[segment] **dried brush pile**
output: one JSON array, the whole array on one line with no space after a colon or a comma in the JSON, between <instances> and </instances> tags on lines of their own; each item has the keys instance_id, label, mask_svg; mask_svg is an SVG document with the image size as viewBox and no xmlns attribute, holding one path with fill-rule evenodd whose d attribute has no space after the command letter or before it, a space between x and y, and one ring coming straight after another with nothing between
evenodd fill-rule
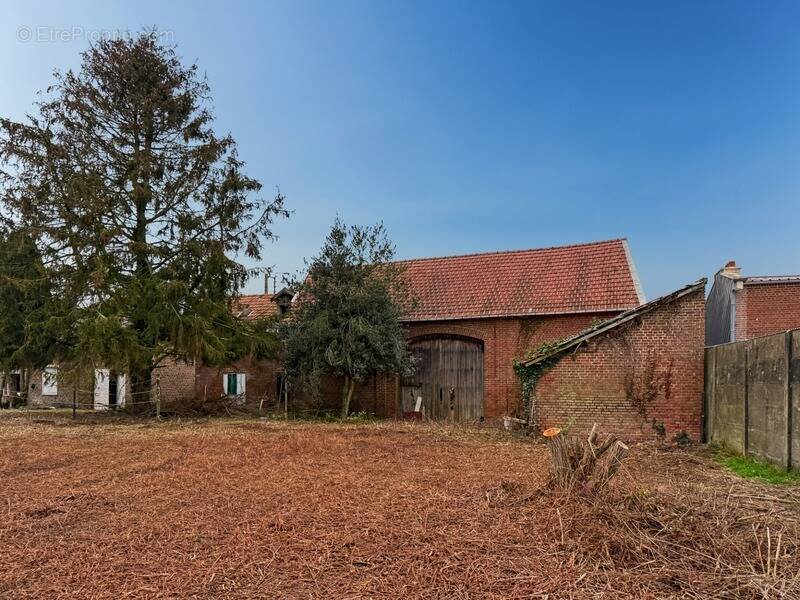
<instances>
[{"instance_id":1,"label":"dried brush pile","mask_svg":"<svg viewBox=\"0 0 800 600\"><path fill-rule=\"evenodd\" d=\"M519 502L520 514L542 538L543 545L548 548L548 559L561 567L552 571L548 582L540 581L536 591L554 597L708 598L800 598L800 537L798 507L788 504L800 502L800 496L795 491L790 497L764 491L744 491L736 486L698 493L694 498L688 498L682 486L659 487L656 491L627 480L624 485L611 485L607 491L589 499L584 494L572 495L552 486L541 489Z\"/></svg>"},{"instance_id":2,"label":"dried brush pile","mask_svg":"<svg viewBox=\"0 0 800 600\"><path fill-rule=\"evenodd\" d=\"M163 403L160 408L161 416L194 417L238 417L258 414L259 405L255 404L247 404L234 397L226 396L218 396L204 398L196 397L176 399ZM155 414L155 405L151 411Z\"/></svg>"},{"instance_id":3,"label":"dried brush pile","mask_svg":"<svg viewBox=\"0 0 800 600\"><path fill-rule=\"evenodd\" d=\"M771 487L737 479L699 452L668 452L633 446L616 475L599 493L577 497L549 485L549 461L546 446L492 432L416 424L201 423L47 424L0 418L0 549L0 597L9 598L771 598L800 598L800 492L797 487Z\"/></svg>"}]
</instances>

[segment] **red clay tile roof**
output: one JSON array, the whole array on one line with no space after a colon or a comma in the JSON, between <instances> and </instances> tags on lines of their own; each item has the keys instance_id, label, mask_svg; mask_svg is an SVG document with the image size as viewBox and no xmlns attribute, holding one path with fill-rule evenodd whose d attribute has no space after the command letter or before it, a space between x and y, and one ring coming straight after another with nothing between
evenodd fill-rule
<instances>
[{"instance_id":1,"label":"red clay tile roof","mask_svg":"<svg viewBox=\"0 0 800 600\"><path fill-rule=\"evenodd\" d=\"M278 314L278 306L273 300L273 294L257 294L255 295L241 295L235 305L238 311L250 311L245 315L250 318L258 318L270 316Z\"/></svg>"},{"instance_id":2,"label":"red clay tile roof","mask_svg":"<svg viewBox=\"0 0 800 600\"><path fill-rule=\"evenodd\" d=\"M576 348L588 340L613 330L659 307L673 302L689 294L699 291L704 291L707 281L705 277L692 284L689 284L671 293L626 311L590 327L572 336L561 341L537 354L526 359L523 363L528 366L539 363L548 358Z\"/></svg>"},{"instance_id":3,"label":"red clay tile roof","mask_svg":"<svg viewBox=\"0 0 800 600\"><path fill-rule=\"evenodd\" d=\"M625 239L618 239L577 245L538 249L399 261L405 266L416 305L403 320L414 321L596 312L629 310L645 301Z\"/></svg>"}]
</instances>

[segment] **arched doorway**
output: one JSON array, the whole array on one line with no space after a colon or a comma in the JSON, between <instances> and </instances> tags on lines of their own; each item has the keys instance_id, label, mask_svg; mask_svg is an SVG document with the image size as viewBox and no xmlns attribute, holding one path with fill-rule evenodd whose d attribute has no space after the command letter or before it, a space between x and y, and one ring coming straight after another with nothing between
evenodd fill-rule
<instances>
[{"instance_id":1,"label":"arched doorway","mask_svg":"<svg viewBox=\"0 0 800 600\"><path fill-rule=\"evenodd\" d=\"M429 418L438 420L475 421L482 419L484 415L484 355L483 343L477 339L451 336L437 336L416 339L409 342L415 369L412 375L404 379L401 394L403 412L415 411L418 398L422 398L420 407Z\"/></svg>"}]
</instances>

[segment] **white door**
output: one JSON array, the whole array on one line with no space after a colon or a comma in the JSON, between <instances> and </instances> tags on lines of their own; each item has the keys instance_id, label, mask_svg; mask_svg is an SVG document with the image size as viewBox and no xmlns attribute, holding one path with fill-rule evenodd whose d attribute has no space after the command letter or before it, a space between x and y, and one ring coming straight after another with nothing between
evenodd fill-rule
<instances>
[{"instance_id":1,"label":"white door","mask_svg":"<svg viewBox=\"0 0 800 600\"><path fill-rule=\"evenodd\" d=\"M109 406L109 383L110 371L107 369L96 369L95 372L94 399L94 410L108 410Z\"/></svg>"},{"instance_id":2,"label":"white door","mask_svg":"<svg viewBox=\"0 0 800 600\"><path fill-rule=\"evenodd\" d=\"M121 407L125 406L126 394L126 377L123 373L117 376L117 406Z\"/></svg>"}]
</instances>

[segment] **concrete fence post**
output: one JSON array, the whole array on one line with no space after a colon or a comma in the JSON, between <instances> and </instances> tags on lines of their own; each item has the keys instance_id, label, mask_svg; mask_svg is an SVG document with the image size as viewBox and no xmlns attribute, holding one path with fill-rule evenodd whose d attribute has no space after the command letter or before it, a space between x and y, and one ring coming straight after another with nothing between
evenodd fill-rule
<instances>
[{"instance_id":1,"label":"concrete fence post","mask_svg":"<svg viewBox=\"0 0 800 600\"><path fill-rule=\"evenodd\" d=\"M743 447L745 456L749 455L750 403L750 365L749 361L750 355L750 341L744 341L744 363L743 367L744 373L744 408L743 412L744 418Z\"/></svg>"},{"instance_id":2,"label":"concrete fence post","mask_svg":"<svg viewBox=\"0 0 800 600\"><path fill-rule=\"evenodd\" d=\"M786 378L785 395L785 409L786 441L784 466L789 471L792 467L793 423L792 405L793 399L792 389L793 383L793 376L792 369L793 355L792 332L788 331L784 334L785 338Z\"/></svg>"}]
</instances>

